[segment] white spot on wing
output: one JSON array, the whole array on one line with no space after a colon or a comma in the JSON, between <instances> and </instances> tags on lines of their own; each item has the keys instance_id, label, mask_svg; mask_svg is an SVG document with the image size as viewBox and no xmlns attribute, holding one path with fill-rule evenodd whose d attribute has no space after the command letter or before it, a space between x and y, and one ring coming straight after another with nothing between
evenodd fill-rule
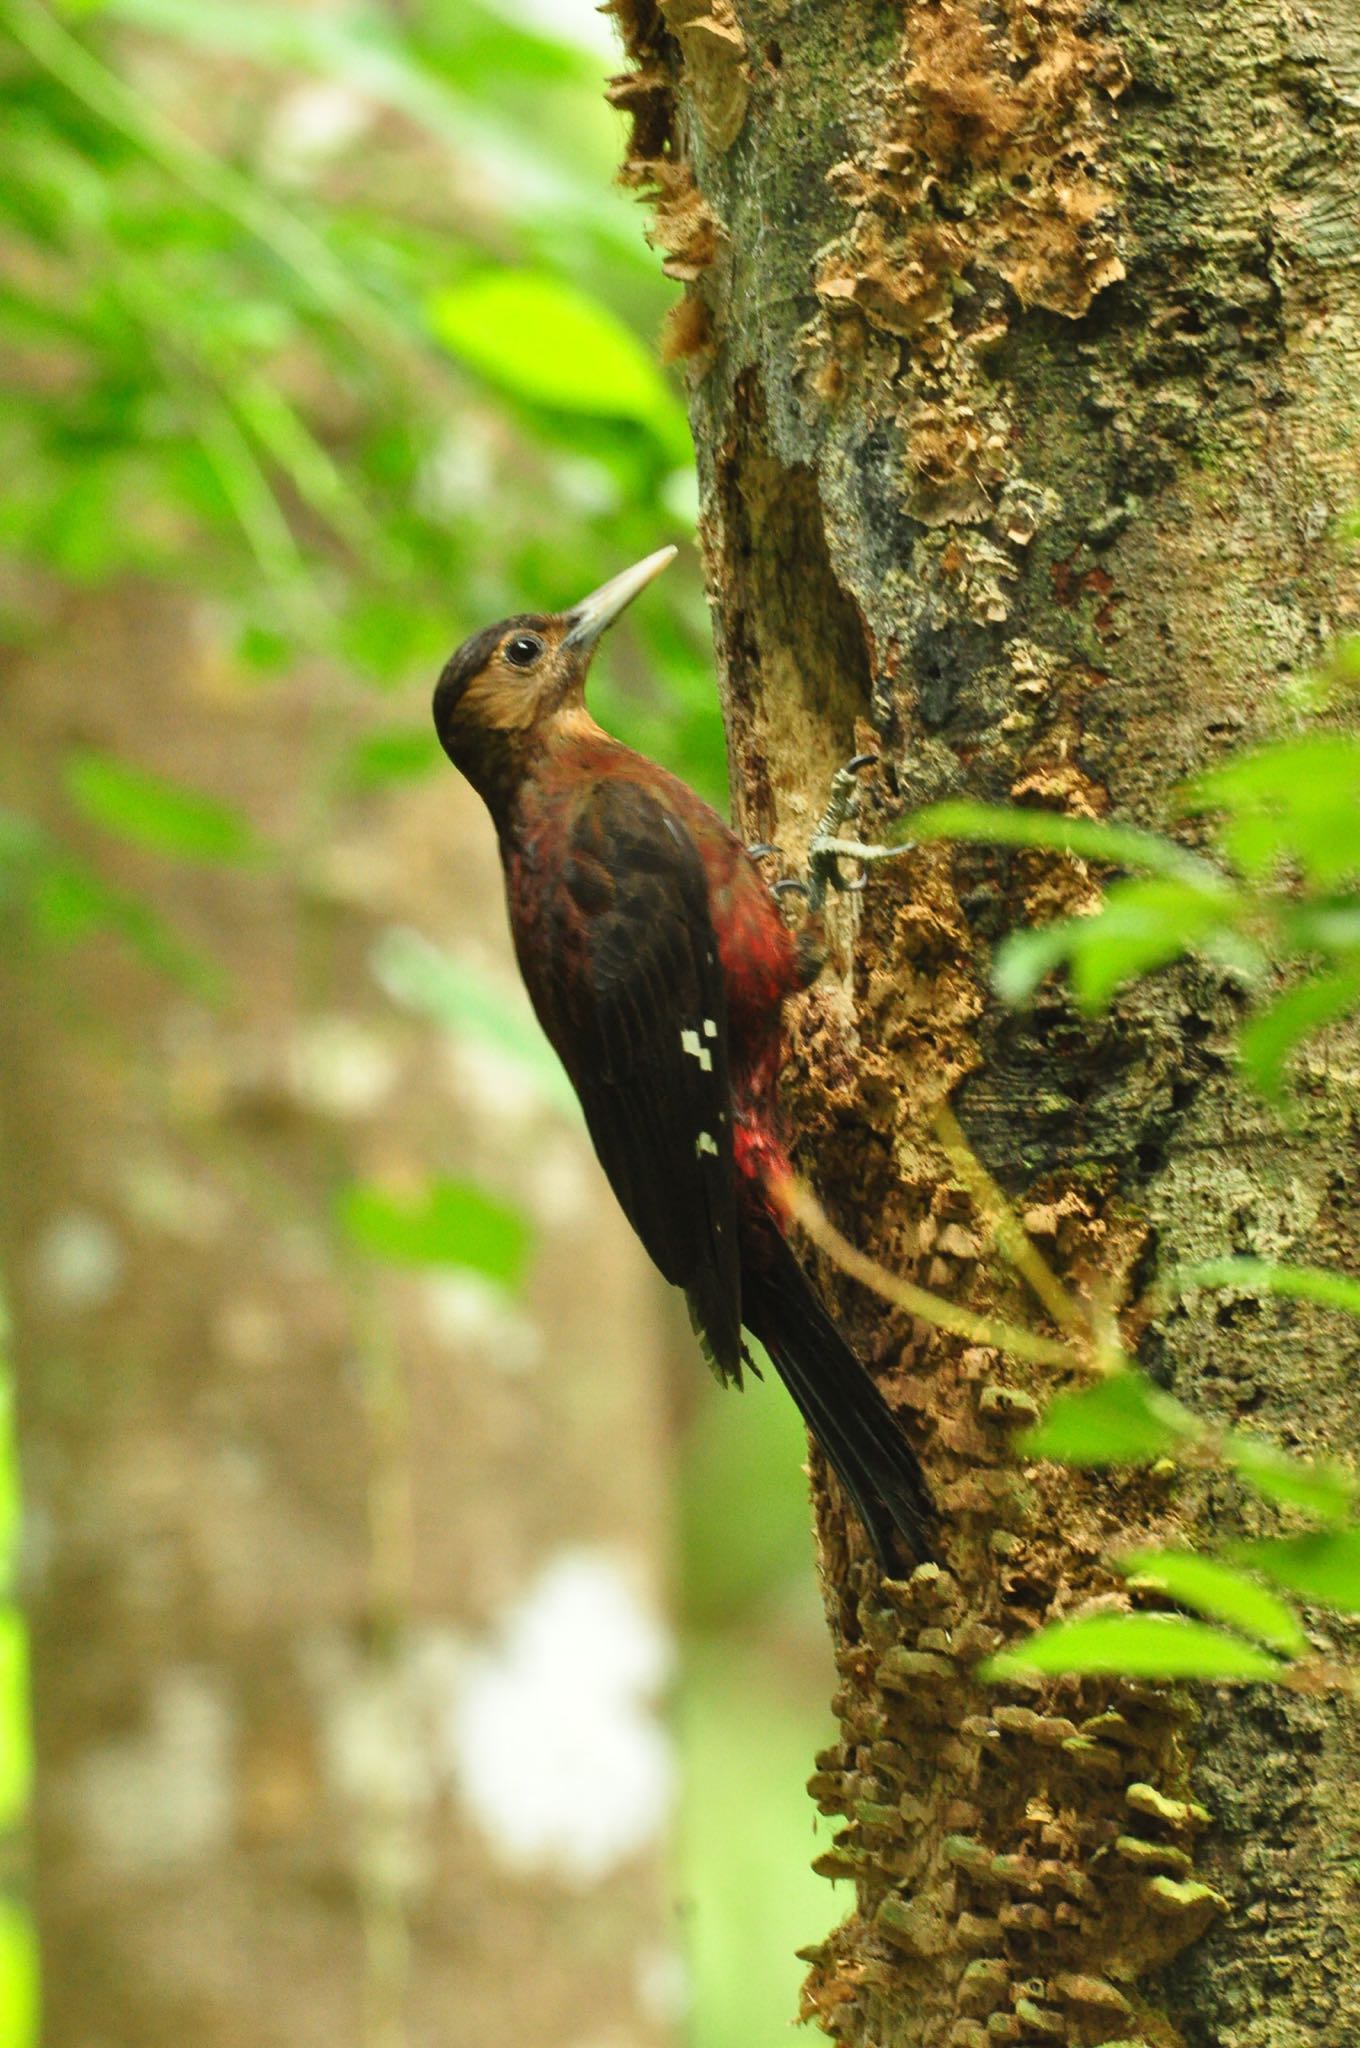
<instances>
[{"instance_id":1,"label":"white spot on wing","mask_svg":"<svg viewBox=\"0 0 1360 2048\"><path fill-rule=\"evenodd\" d=\"M712 1072L712 1056L708 1049L701 1043L698 1032L692 1029L684 1029L681 1033L681 1049L688 1055L698 1060L702 1071Z\"/></svg>"},{"instance_id":2,"label":"white spot on wing","mask_svg":"<svg viewBox=\"0 0 1360 2048\"><path fill-rule=\"evenodd\" d=\"M706 1154L717 1157L719 1149L716 1142L710 1133L701 1130L696 1140L696 1156L702 1156Z\"/></svg>"},{"instance_id":3,"label":"white spot on wing","mask_svg":"<svg viewBox=\"0 0 1360 2048\"><path fill-rule=\"evenodd\" d=\"M703 1028L705 1036L711 1039L717 1037L717 1025L714 1019L708 1018L703 1019Z\"/></svg>"}]
</instances>

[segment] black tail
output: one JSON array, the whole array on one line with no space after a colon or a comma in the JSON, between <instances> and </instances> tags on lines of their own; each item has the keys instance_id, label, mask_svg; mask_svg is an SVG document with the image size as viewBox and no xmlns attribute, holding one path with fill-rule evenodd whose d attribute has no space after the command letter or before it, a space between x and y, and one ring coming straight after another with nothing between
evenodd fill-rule
<instances>
[{"instance_id":1,"label":"black tail","mask_svg":"<svg viewBox=\"0 0 1360 2048\"><path fill-rule=\"evenodd\" d=\"M923 1472L899 1424L865 1368L842 1335L785 1240L772 1228L761 1231L742 1268L742 1322L764 1347L855 1506L884 1574L897 1575L891 1539L895 1529L916 1560L929 1559L935 1510Z\"/></svg>"}]
</instances>

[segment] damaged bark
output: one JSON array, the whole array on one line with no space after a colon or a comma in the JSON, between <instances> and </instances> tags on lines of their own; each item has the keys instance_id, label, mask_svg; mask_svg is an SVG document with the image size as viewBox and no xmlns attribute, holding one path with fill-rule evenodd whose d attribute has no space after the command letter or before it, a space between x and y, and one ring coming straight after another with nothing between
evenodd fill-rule
<instances>
[{"instance_id":1,"label":"damaged bark","mask_svg":"<svg viewBox=\"0 0 1360 2048\"><path fill-rule=\"evenodd\" d=\"M741 827L800 856L835 768L859 746L879 754L865 836L915 805L958 794L1167 827L1179 781L1281 721L1278 685L1360 615L1356 570L1328 537L1360 474L1360 23L1348 1L1084 6L1077 0L614 1L632 67L611 94L634 121L624 180L655 198L655 239L686 290L667 347L688 365L719 661ZM1102 1559L1120 1540L1257 1526L1263 1512L1227 1481L1018 1468L1006 1428L1054 1392L1054 1377L890 1316L842 1285L847 1318L923 1451L946 1515L941 1559L903 1586L878 1584L824 1469L814 1468L825 1591L839 1661L841 1742L818 1760L813 1795L845 1824L817 1867L856 1882L855 1910L810 1961L806 2013L853 2048L988 2048L998 2042L1254 2048L1353 2038L1360 2029L1360 1924L1349 1874L1360 1734L1353 1708L1283 1694L1059 1683L1027 1696L977 1686L971 1668L990 1647L1116 1587ZM1238 1088L1231 1045L1241 997L1208 965L1157 976L1092 1024L1049 988L1026 1016L1002 1011L988 988L992 947L1011 928L1093 905L1098 879L1076 858L930 848L873 877L867 897L841 906L838 962L797 1020L788 1089L799 1160L848 1234L898 1271L980 1308L1025 1311L929 1133L934 1108L951 1101L970 1140L1071 1284L1131 1305L1161 1261L1237 1251L1357 1268L1355 1035L1303 1075L1297 1116L1284 1124ZM1141 1331L1141 1362L1193 1406L1307 1451L1356 1451L1345 1322L1295 1305L1179 1306Z\"/></svg>"}]
</instances>

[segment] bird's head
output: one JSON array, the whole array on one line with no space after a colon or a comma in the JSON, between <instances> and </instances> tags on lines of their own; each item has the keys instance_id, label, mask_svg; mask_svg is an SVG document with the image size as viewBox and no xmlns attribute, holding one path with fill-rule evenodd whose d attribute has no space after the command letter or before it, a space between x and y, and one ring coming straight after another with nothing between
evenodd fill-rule
<instances>
[{"instance_id":1,"label":"bird's head","mask_svg":"<svg viewBox=\"0 0 1360 2048\"><path fill-rule=\"evenodd\" d=\"M518 614L485 628L465 640L444 667L433 696L435 730L443 749L494 808L524 765L533 740L559 719L581 711L589 664L600 637L638 593L674 559L678 549L669 545L620 573L569 610L555 614Z\"/></svg>"}]
</instances>

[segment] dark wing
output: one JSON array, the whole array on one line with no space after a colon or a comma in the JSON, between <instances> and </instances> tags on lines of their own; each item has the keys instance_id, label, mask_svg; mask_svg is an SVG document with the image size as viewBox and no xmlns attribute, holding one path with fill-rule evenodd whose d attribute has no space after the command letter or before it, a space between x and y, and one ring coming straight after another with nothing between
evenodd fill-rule
<instances>
[{"instance_id":1,"label":"dark wing","mask_svg":"<svg viewBox=\"0 0 1360 2048\"><path fill-rule=\"evenodd\" d=\"M726 997L702 860L689 831L660 798L635 782L602 780L588 787L573 808L560 890L537 929L546 957L536 964L540 1012L575 1085L598 1156L629 1221L665 1278L684 1289L711 1363L722 1377L739 1379L741 1304Z\"/></svg>"}]
</instances>

